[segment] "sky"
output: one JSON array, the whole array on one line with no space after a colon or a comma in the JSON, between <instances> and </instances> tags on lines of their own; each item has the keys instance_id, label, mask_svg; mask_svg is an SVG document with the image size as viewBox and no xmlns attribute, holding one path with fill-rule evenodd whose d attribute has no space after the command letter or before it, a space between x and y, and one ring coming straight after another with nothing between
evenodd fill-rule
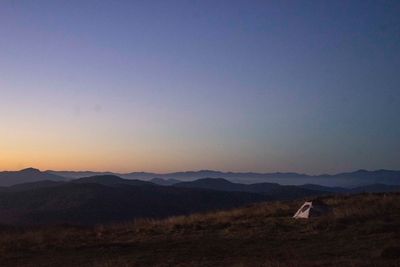
<instances>
[{"instance_id":1,"label":"sky","mask_svg":"<svg viewBox=\"0 0 400 267\"><path fill-rule=\"evenodd\" d=\"M0 6L0 170L16 170L28 167L57 170L132 171L164 172L205 169L260 172L291 171L314 174L366 169L400 169L400 1L217 1L165 1L61 1L1 0Z\"/></svg>"}]
</instances>

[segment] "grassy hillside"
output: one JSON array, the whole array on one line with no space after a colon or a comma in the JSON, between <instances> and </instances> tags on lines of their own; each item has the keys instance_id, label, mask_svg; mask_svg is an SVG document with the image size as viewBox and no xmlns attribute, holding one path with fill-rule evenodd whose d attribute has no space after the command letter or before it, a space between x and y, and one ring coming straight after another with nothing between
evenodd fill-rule
<instances>
[{"instance_id":1,"label":"grassy hillside","mask_svg":"<svg viewBox=\"0 0 400 267\"><path fill-rule=\"evenodd\" d=\"M333 208L332 213L321 217L308 220L295 220L290 218L303 201L261 203L234 210L169 218L164 220L140 220L130 223L82 228L63 226L42 228L20 229L4 226L0 233L0 266L7 266L160 266L280 266L400 266L400 193L389 194L365 194L353 196L328 197L323 200Z\"/></svg>"},{"instance_id":2,"label":"grassy hillside","mask_svg":"<svg viewBox=\"0 0 400 267\"><path fill-rule=\"evenodd\" d=\"M0 224L25 225L72 224L91 224L129 221L139 218L163 218L176 215L191 214L195 212L201 212L238 207L251 203L262 202L271 199L267 196L243 192L228 192L158 186L139 186L123 185L107 186L91 183L67 183L51 187L35 188L31 190L14 192L0 192Z\"/></svg>"}]
</instances>

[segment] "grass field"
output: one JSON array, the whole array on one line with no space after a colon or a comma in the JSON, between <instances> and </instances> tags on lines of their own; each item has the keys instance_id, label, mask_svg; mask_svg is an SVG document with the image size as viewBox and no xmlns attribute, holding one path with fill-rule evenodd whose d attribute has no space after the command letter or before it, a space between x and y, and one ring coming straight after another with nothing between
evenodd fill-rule
<instances>
[{"instance_id":1,"label":"grass field","mask_svg":"<svg viewBox=\"0 0 400 267\"><path fill-rule=\"evenodd\" d=\"M400 194L364 194L353 196L336 196L323 198L325 202L332 207L332 213L321 217L307 220L295 220L290 218L303 201L261 203L234 210L170 218L163 220L139 220L122 224L102 225L91 227L65 226L54 226L30 228L15 228L4 225L0 231L0 266L94 266L98 267L125 266L274 266L278 267L303 266L400 266Z\"/></svg>"}]
</instances>

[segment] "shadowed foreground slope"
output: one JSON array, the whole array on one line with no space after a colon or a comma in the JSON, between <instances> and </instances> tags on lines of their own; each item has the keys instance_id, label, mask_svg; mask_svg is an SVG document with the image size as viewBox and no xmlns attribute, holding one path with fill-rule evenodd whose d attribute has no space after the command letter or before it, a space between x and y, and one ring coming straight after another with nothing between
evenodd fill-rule
<instances>
[{"instance_id":1,"label":"shadowed foreground slope","mask_svg":"<svg viewBox=\"0 0 400 267\"><path fill-rule=\"evenodd\" d=\"M308 220L295 220L290 218L303 201L261 203L234 210L188 216L174 217L163 220L140 220L132 223L84 228L70 227L60 227L23 229L3 228L0 237L0 266L167 266L400 266L400 194L390 194L366 194L353 196L329 197L323 200L334 209L331 214Z\"/></svg>"},{"instance_id":2,"label":"shadowed foreground slope","mask_svg":"<svg viewBox=\"0 0 400 267\"><path fill-rule=\"evenodd\" d=\"M123 184L108 186L92 183L64 183L50 187L36 188L24 191L10 192L0 192L0 224L21 225L77 224L92 225L102 223L129 221L139 218L163 218L175 215L179 215L238 207L251 203L266 201L270 197L244 192L225 192L206 190L169 187L147 185L143 186L134 186Z\"/></svg>"}]
</instances>

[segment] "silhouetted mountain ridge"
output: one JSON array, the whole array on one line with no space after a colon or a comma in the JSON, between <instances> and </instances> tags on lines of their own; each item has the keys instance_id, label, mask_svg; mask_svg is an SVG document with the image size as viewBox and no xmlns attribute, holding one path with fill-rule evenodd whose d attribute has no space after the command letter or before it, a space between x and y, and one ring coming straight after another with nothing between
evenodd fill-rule
<instances>
[{"instance_id":1,"label":"silhouetted mountain ridge","mask_svg":"<svg viewBox=\"0 0 400 267\"><path fill-rule=\"evenodd\" d=\"M256 202L271 200L266 196L243 192L228 192L197 189L157 186L119 184L119 186L83 182L79 183L69 182L58 186L37 188L29 190L14 192L0 192L0 223L9 224L47 224L52 223L93 224L111 222L118 222L140 218L158 218L214 210L232 208Z\"/></svg>"},{"instance_id":2,"label":"silhouetted mountain ridge","mask_svg":"<svg viewBox=\"0 0 400 267\"><path fill-rule=\"evenodd\" d=\"M32 182L47 180L52 181L65 181L66 179L65 177L59 176L55 174L45 172L41 172L40 170L33 168L28 168L18 171L6 171L0 172L0 186L9 186L17 184Z\"/></svg>"},{"instance_id":3,"label":"silhouetted mountain ridge","mask_svg":"<svg viewBox=\"0 0 400 267\"><path fill-rule=\"evenodd\" d=\"M175 187L194 188L199 188L211 190L227 191L232 192L245 192L258 193L270 196L274 199L292 199L307 196L311 196L320 195L324 193L324 192L303 188L295 186L288 186L280 185L276 183L267 183L245 184L234 183L222 178L204 178L189 182L183 182L172 185Z\"/></svg>"},{"instance_id":4,"label":"silhouetted mountain ridge","mask_svg":"<svg viewBox=\"0 0 400 267\"><path fill-rule=\"evenodd\" d=\"M97 176L93 176L76 179L71 182L76 183L93 183L111 186L112 185L122 185L120 184L131 185L142 186L147 185L147 186L151 185L155 185L153 183L146 181L139 180L133 179L124 179L118 176L114 175L95 175Z\"/></svg>"},{"instance_id":5,"label":"silhouetted mountain ridge","mask_svg":"<svg viewBox=\"0 0 400 267\"><path fill-rule=\"evenodd\" d=\"M174 179L182 181L191 181L203 178L223 178L232 182L249 184L266 182L271 183L278 183L284 185L292 185L315 184L326 186L345 187L349 188L359 186L377 183L392 185L400 185L400 171L390 170L381 170L372 171L364 170L359 170L352 172L347 172L335 174L309 175L290 172L261 173L249 172L225 172L209 170L191 171L167 173L162 174L146 172L118 173L113 174L130 180L131 179L150 180L154 178L165 179ZM66 172L48 171L46 172L69 178L78 178L86 176L97 175L112 174L109 172Z\"/></svg>"},{"instance_id":6,"label":"silhouetted mountain ridge","mask_svg":"<svg viewBox=\"0 0 400 267\"><path fill-rule=\"evenodd\" d=\"M348 189L348 188L331 187L309 184L298 186L280 185L276 183L266 183L246 184L234 183L222 178L204 178L189 182L180 182L170 186L159 186L147 181L124 179L114 175L101 175L81 178L67 182L49 180L26 183L0 188L0 223L31 224L64 223L90 224L128 220L145 217L158 218L195 212L229 208L256 202L270 200L284 200L338 193L352 194L363 192L389 192L400 191L400 186L392 186L381 184L376 184ZM25 172L39 173L35 170L28 170Z\"/></svg>"}]
</instances>

